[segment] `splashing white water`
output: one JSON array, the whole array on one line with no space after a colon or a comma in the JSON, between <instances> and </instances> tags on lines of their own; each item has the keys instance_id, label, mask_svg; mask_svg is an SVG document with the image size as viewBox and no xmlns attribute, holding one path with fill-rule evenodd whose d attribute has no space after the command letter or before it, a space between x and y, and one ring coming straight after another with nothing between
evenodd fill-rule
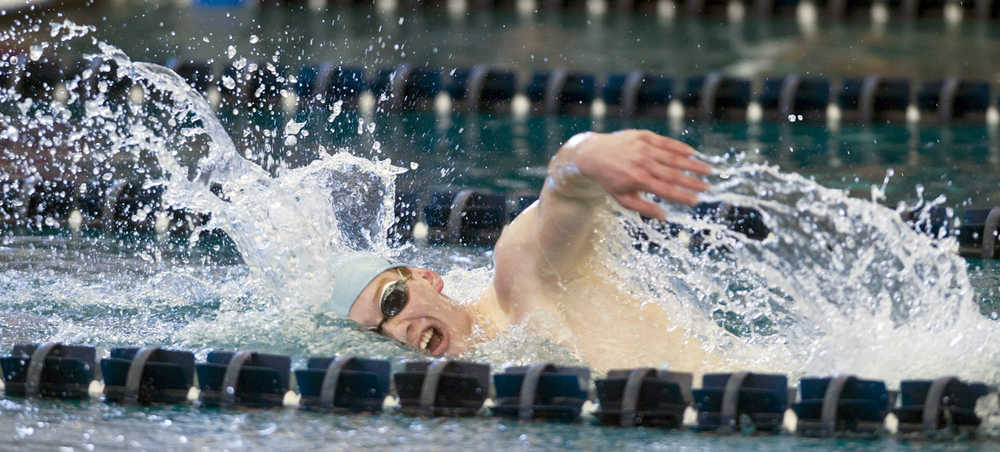
<instances>
[{"instance_id":1,"label":"splashing white water","mask_svg":"<svg viewBox=\"0 0 1000 452\"><path fill-rule=\"evenodd\" d=\"M54 122L70 132L44 144L51 149L72 146L72 140L83 137L102 147L93 163L96 175L106 170L109 162L127 156L155 167L155 176L145 183L146 187L165 186L164 207L178 207L212 214L209 222L193 232L191 244L201 231L220 228L233 240L249 270L246 285L257 288L252 297L260 303L248 303L238 295L233 304L223 303L214 319L193 322L177 335L180 341L256 343L270 339L302 344L302 336L318 333L316 313L336 285L333 258L344 253L362 251L389 254L386 232L393 219L394 176L401 171L388 161L369 161L343 152L329 153L321 147L318 159L303 168L279 169L275 176L242 157L206 101L173 71L155 64L134 62L113 46L98 41L99 53L88 57L103 69L113 63L118 75L142 86L149 94L147 102L134 111L118 107L106 88L79 94L74 87L65 105L85 105L86 120L76 121L69 107L54 103L48 106L55 114L44 111L21 126L26 111L0 117L4 123L19 124L16 129L27 135L43 135ZM75 86L87 86L104 71L87 71L69 83ZM22 100L21 94L12 88L3 92L6 99ZM290 122L291 133L298 133L303 125ZM76 32L74 28L63 26L53 33ZM91 150L73 152L78 157L89 157Z\"/></svg>"},{"instance_id":2,"label":"splashing white water","mask_svg":"<svg viewBox=\"0 0 1000 452\"><path fill-rule=\"evenodd\" d=\"M163 173L162 183L167 189L164 199L169 206L185 207L213 214L208 227L223 228L236 243L242 257L256 276L265 280L274 293L266 294L285 304L316 306L328 298L336 275L332 263L333 256L354 250L388 253L386 232L393 219L392 202L393 176L401 171L386 161L369 161L341 152L331 155L320 148L320 159L305 167L283 171L275 177L242 157L203 97L191 90L180 76L164 67L148 63L133 63L117 49L102 43L103 54L131 71L130 77L152 91L163 93L171 99L172 116L179 121L191 117L197 124L181 130L185 137L206 137L207 152L189 169L178 160L176 151L166 144L171 139L157 136L141 121L130 126L132 138L155 144L146 149L153 152ZM224 193L221 197L211 191L211 184L220 184ZM291 120L285 130L301 129L302 125Z\"/></svg>"},{"instance_id":3,"label":"splashing white water","mask_svg":"<svg viewBox=\"0 0 1000 452\"><path fill-rule=\"evenodd\" d=\"M757 209L772 232L764 241L754 241L719 225L692 218L689 213L667 206L671 220L693 230L703 230L708 250L696 252L661 231L622 212L621 221L637 228L666 251L655 253L637 253L623 233L605 248L609 268L644 300L678 300L694 309L734 319L746 341L697 324L696 320L686 319L696 334L712 337L712 342L744 356L748 367L772 371L824 375L848 372L875 378L930 377L956 373L968 378L996 381L1000 350L995 323L979 314L963 259L956 254L957 244L953 238L939 240L914 232L895 211L870 201L848 197L845 191L826 188L796 174L784 174L772 166L735 163L704 199Z\"/></svg>"}]
</instances>

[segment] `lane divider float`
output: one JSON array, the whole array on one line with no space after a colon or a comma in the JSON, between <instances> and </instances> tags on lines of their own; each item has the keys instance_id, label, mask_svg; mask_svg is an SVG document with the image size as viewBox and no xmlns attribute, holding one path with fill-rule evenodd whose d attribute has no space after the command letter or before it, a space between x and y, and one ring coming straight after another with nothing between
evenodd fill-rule
<instances>
[{"instance_id":1,"label":"lane divider float","mask_svg":"<svg viewBox=\"0 0 1000 452\"><path fill-rule=\"evenodd\" d=\"M399 401L393 409L412 416L437 417L499 416L527 422L539 421L578 422L586 404L596 400L597 406L586 414L599 425L675 429L683 427L685 411L696 410L692 430L717 434L773 434L794 429L795 434L812 437L875 438L894 433L901 439L946 440L974 438L981 421L974 408L982 397L997 397L996 387L947 376L932 380L902 380L898 393L887 389L884 381L863 379L853 375L802 378L790 391L786 375L746 372L704 374L700 388L692 389L692 374L644 367L614 370L591 383L591 369L545 363L511 367L492 375L488 364L442 359L404 363L402 371L392 372L389 361L351 356L312 358L290 378L291 357L253 352L209 352L204 363L195 363L193 353L151 346L114 348L101 362L104 402L143 405L187 404L196 401L187 396L193 387L199 387L197 403L203 407L268 409L287 405L290 390L299 394L298 409L343 414L381 412L387 401ZM15 344L9 356L0 358L5 397L86 400L94 377L96 349L92 346L49 344ZM895 431L888 430L886 418L891 413L899 422ZM791 428L785 419L789 408L798 420Z\"/></svg>"}]
</instances>

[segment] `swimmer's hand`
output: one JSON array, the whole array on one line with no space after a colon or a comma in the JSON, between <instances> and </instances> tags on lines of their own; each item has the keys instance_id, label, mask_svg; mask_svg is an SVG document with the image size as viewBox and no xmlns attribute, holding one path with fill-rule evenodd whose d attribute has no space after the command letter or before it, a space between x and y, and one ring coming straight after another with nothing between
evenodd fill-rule
<instances>
[{"instance_id":1,"label":"swimmer's hand","mask_svg":"<svg viewBox=\"0 0 1000 452\"><path fill-rule=\"evenodd\" d=\"M663 199L690 205L698 203L697 193L707 191L711 185L692 175L711 175L711 166L691 158L696 152L693 148L679 141L644 130L628 130L608 134L589 132L574 136L561 148L550 164L547 186L562 195L571 198L584 199L599 196L603 190L624 207L648 217L665 220L665 213L657 204L644 198L642 192L655 194Z\"/></svg>"}]
</instances>

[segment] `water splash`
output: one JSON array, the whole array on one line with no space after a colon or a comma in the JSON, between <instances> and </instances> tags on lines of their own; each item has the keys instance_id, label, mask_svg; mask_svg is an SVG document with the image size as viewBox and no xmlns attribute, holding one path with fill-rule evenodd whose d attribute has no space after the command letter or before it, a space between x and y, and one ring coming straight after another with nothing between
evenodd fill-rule
<instances>
[{"instance_id":1,"label":"water splash","mask_svg":"<svg viewBox=\"0 0 1000 452\"><path fill-rule=\"evenodd\" d=\"M668 218L690 230L703 231L704 250L696 252L664 230L636 220L633 215L619 212L620 223L640 230L663 250L655 253L643 253L632 247L631 235L621 234L606 247L607 260L626 264L609 266L630 289L647 301L675 300L697 311L712 313L741 338L699 324L690 315L682 318L696 334L708 337L729 353L742 353L749 367L798 374L833 374L849 372L876 378L929 377L956 373L967 378L996 381L1000 354L995 323L980 314L963 259L958 256L955 238L936 239L913 231L895 211L871 201L849 197L845 191L826 188L800 175L783 173L773 166L747 163L731 157L718 182L704 199L757 209L772 232L765 240L756 241L668 205Z\"/></svg>"},{"instance_id":2,"label":"water splash","mask_svg":"<svg viewBox=\"0 0 1000 452\"><path fill-rule=\"evenodd\" d=\"M260 344L271 342L266 348L289 347L320 348L338 342L323 336L317 309L329 297L336 275L332 257L348 252L365 251L389 253L386 232L393 219L392 199L394 176L401 171L386 160L366 160L341 151L331 153L321 148L312 164L293 169L276 167L272 173L243 157L207 102L173 71L158 65L133 61L112 45L96 42L97 52L87 56L89 67L67 83L70 96L64 101L37 102L17 91L18 81L3 93L3 98L37 107L33 118L25 108L2 116L0 122L26 137L37 137L42 149L68 153L75 166L63 165L56 169L71 175L92 173L102 179L114 179L114 167L126 160L129 171L116 171L124 177L146 176L145 187L163 186L164 208L181 208L211 214L210 220L192 232L192 244L202 231L220 228L233 240L249 271L243 285L254 289L250 297L242 289L224 297L217 314L190 323L172 338L180 342ZM107 78L144 90L144 102L139 105L124 104L107 87ZM63 24L53 26L53 37L77 33L81 29ZM38 170L33 160L25 158L16 162L23 172ZM102 342L122 342L133 338L123 333L115 338L100 336ZM290 122L285 129L298 134L301 124ZM83 171L76 163L82 161L89 166ZM83 150L76 144L83 139Z\"/></svg>"}]
</instances>

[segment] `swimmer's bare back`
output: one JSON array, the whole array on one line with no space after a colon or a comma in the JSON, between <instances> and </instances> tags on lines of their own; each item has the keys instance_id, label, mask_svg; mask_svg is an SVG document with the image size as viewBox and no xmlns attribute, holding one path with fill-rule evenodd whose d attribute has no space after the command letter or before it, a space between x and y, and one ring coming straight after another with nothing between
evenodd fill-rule
<instances>
[{"instance_id":1,"label":"swimmer's bare back","mask_svg":"<svg viewBox=\"0 0 1000 452\"><path fill-rule=\"evenodd\" d=\"M697 193L708 189L710 185L695 176L711 174L711 167L692 158L696 151L684 143L646 131L630 130L610 134L586 133L574 136L558 152L551 161L539 201L521 214L504 231L495 248L495 278L484 297L495 297L505 319L492 319L495 325L526 323L546 324L538 332L569 348L598 370L620 367L669 365L674 369L698 372L721 361L703 350L701 343L688 337L685 331L672 324L667 313L656 304L640 305L636 300L623 293L603 275L594 261L596 234L600 222L608 218L608 203L614 201L647 217L664 219L664 212L659 206L643 197L642 193L651 193L669 201L692 205L697 202Z\"/></svg>"}]
</instances>

